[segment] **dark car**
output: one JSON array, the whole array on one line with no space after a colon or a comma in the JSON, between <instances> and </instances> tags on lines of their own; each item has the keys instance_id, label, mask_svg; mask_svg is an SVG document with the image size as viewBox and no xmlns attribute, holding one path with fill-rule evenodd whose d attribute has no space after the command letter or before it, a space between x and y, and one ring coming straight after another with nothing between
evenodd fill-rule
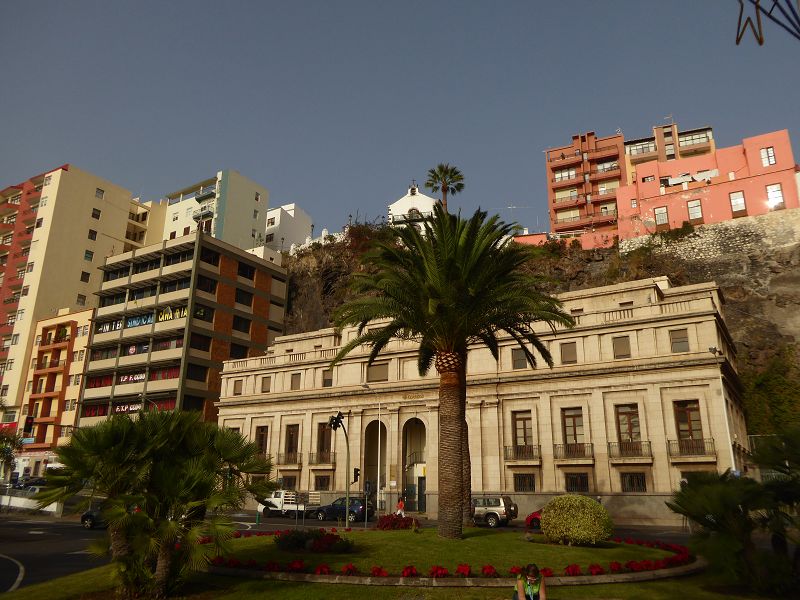
<instances>
[{"instance_id":1,"label":"dark car","mask_svg":"<svg viewBox=\"0 0 800 600\"><path fill-rule=\"evenodd\" d=\"M47 483L46 478L40 477L23 477L19 479L13 484L13 488L23 490L28 488L32 486L40 487L44 487Z\"/></svg>"},{"instance_id":2,"label":"dark car","mask_svg":"<svg viewBox=\"0 0 800 600\"><path fill-rule=\"evenodd\" d=\"M319 507L313 510L311 514L321 521L326 520L344 520L345 516L345 509L346 497L340 497L330 504ZM365 500L364 498L351 497L347 520L351 523L364 520ZM372 504L367 502L366 505L367 515L367 519L371 519L374 515L374 508Z\"/></svg>"},{"instance_id":3,"label":"dark car","mask_svg":"<svg viewBox=\"0 0 800 600\"><path fill-rule=\"evenodd\" d=\"M86 529L92 529L98 527L108 527L103 517L101 508L97 507L98 508L91 508L82 513L81 518L81 524Z\"/></svg>"}]
</instances>

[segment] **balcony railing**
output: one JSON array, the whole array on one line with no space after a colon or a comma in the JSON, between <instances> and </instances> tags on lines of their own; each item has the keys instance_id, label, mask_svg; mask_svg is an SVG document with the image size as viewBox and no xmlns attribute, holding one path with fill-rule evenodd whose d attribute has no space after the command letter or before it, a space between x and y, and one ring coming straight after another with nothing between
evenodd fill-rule
<instances>
[{"instance_id":1,"label":"balcony railing","mask_svg":"<svg viewBox=\"0 0 800 600\"><path fill-rule=\"evenodd\" d=\"M590 149L589 152L590 154L595 153L601 153L616 150L619 148L615 145L608 145L606 146L599 146L593 149Z\"/></svg>"},{"instance_id":2,"label":"balcony railing","mask_svg":"<svg viewBox=\"0 0 800 600\"><path fill-rule=\"evenodd\" d=\"M43 369L54 368L62 366L67 362L64 360L54 360L46 361L47 360L38 362L35 367L37 369Z\"/></svg>"},{"instance_id":3,"label":"balcony railing","mask_svg":"<svg viewBox=\"0 0 800 600\"><path fill-rule=\"evenodd\" d=\"M415 464L420 464L425 463L425 458L423 452L411 452L406 456L405 463L406 468L413 466Z\"/></svg>"},{"instance_id":4,"label":"balcony railing","mask_svg":"<svg viewBox=\"0 0 800 600\"><path fill-rule=\"evenodd\" d=\"M313 452L309 454L309 464L315 465L320 464L328 464L332 465L336 463L335 458L335 452L331 451L323 451L319 452Z\"/></svg>"},{"instance_id":5,"label":"balcony railing","mask_svg":"<svg viewBox=\"0 0 800 600\"><path fill-rule=\"evenodd\" d=\"M670 457L706 456L715 456L715 447L713 438L706 439L694 439L668 440L668 449Z\"/></svg>"},{"instance_id":6,"label":"balcony railing","mask_svg":"<svg viewBox=\"0 0 800 600\"><path fill-rule=\"evenodd\" d=\"M593 443L569 443L567 444L554 444L554 459L589 459L593 458Z\"/></svg>"},{"instance_id":7,"label":"balcony railing","mask_svg":"<svg viewBox=\"0 0 800 600\"><path fill-rule=\"evenodd\" d=\"M556 222L559 223L564 223L577 221L583 218L579 215L576 216L566 217L557 218Z\"/></svg>"},{"instance_id":8,"label":"balcony railing","mask_svg":"<svg viewBox=\"0 0 800 600\"><path fill-rule=\"evenodd\" d=\"M277 464L282 465L298 464L302 464L302 453L298 452L288 452L286 453L279 453L277 456Z\"/></svg>"},{"instance_id":9,"label":"balcony railing","mask_svg":"<svg viewBox=\"0 0 800 600\"><path fill-rule=\"evenodd\" d=\"M200 206L199 208L193 211L192 216L195 221L198 221L205 218L213 216L215 208L215 202L210 202Z\"/></svg>"},{"instance_id":10,"label":"balcony railing","mask_svg":"<svg viewBox=\"0 0 800 600\"><path fill-rule=\"evenodd\" d=\"M624 442L612 442L608 443L609 458L629 458L643 457L648 458L652 457L651 447L649 441L628 441Z\"/></svg>"},{"instance_id":11,"label":"balcony railing","mask_svg":"<svg viewBox=\"0 0 800 600\"><path fill-rule=\"evenodd\" d=\"M216 184L211 184L213 185L206 186L200 189L195 195L195 200L200 201L207 198L214 196L216 193Z\"/></svg>"},{"instance_id":12,"label":"balcony railing","mask_svg":"<svg viewBox=\"0 0 800 600\"><path fill-rule=\"evenodd\" d=\"M505 460L541 460L540 445L514 445L504 447Z\"/></svg>"}]
</instances>

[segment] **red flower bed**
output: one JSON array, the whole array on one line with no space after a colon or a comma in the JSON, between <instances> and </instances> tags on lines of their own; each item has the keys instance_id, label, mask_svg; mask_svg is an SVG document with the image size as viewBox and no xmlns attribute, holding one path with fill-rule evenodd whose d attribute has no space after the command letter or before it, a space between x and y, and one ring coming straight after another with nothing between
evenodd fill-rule
<instances>
[{"instance_id":1,"label":"red flower bed","mask_svg":"<svg viewBox=\"0 0 800 600\"><path fill-rule=\"evenodd\" d=\"M371 570L371 576L374 577L388 577L388 573L383 567L379 566L373 566Z\"/></svg>"},{"instance_id":2,"label":"red flower bed","mask_svg":"<svg viewBox=\"0 0 800 600\"><path fill-rule=\"evenodd\" d=\"M417 570L413 565L409 565L409 566L404 567L401 573L402 578L403 577L414 577L418 576L418 572Z\"/></svg>"},{"instance_id":3,"label":"red flower bed","mask_svg":"<svg viewBox=\"0 0 800 600\"><path fill-rule=\"evenodd\" d=\"M343 575L348 576L354 576L358 574L358 570L356 566L352 563L348 563L342 567L341 571Z\"/></svg>"},{"instance_id":4,"label":"red flower bed","mask_svg":"<svg viewBox=\"0 0 800 600\"><path fill-rule=\"evenodd\" d=\"M518 566L512 566L509 570L510 574L515 577L521 574L523 570L522 567Z\"/></svg>"},{"instance_id":5,"label":"red flower bed","mask_svg":"<svg viewBox=\"0 0 800 600\"><path fill-rule=\"evenodd\" d=\"M616 561L614 561L609 564L609 570L613 573L619 573L622 569L623 568L622 564Z\"/></svg>"},{"instance_id":6,"label":"red flower bed","mask_svg":"<svg viewBox=\"0 0 800 600\"><path fill-rule=\"evenodd\" d=\"M329 575L331 572L330 567L326 564L319 564L315 569L314 573L318 575Z\"/></svg>"},{"instance_id":7,"label":"red flower bed","mask_svg":"<svg viewBox=\"0 0 800 600\"><path fill-rule=\"evenodd\" d=\"M429 577L434 578L441 578L449 576L449 571L441 565L435 565L430 568Z\"/></svg>"},{"instance_id":8,"label":"red flower bed","mask_svg":"<svg viewBox=\"0 0 800 600\"><path fill-rule=\"evenodd\" d=\"M600 565L598 564L590 564L588 568L589 574L594 576L597 575L602 575L606 573L605 569Z\"/></svg>"},{"instance_id":9,"label":"red flower bed","mask_svg":"<svg viewBox=\"0 0 800 600\"><path fill-rule=\"evenodd\" d=\"M499 577L499 574L493 565L484 565L481 570L483 577L492 578Z\"/></svg>"},{"instance_id":10,"label":"red flower bed","mask_svg":"<svg viewBox=\"0 0 800 600\"><path fill-rule=\"evenodd\" d=\"M268 572L280 572L281 568L280 564L274 561L268 561L264 566L264 570Z\"/></svg>"},{"instance_id":11,"label":"red flower bed","mask_svg":"<svg viewBox=\"0 0 800 600\"><path fill-rule=\"evenodd\" d=\"M582 575L581 569L579 565L575 564L571 564L564 568L564 574L567 576L578 576Z\"/></svg>"},{"instance_id":12,"label":"red flower bed","mask_svg":"<svg viewBox=\"0 0 800 600\"><path fill-rule=\"evenodd\" d=\"M467 578L471 576L471 569L470 565L466 564L459 564L456 569L454 573L456 576L461 577Z\"/></svg>"},{"instance_id":13,"label":"red flower bed","mask_svg":"<svg viewBox=\"0 0 800 600\"><path fill-rule=\"evenodd\" d=\"M544 577L551 577L555 574L554 573L552 569L548 567L543 567L545 568L540 569L540 574Z\"/></svg>"},{"instance_id":14,"label":"red flower bed","mask_svg":"<svg viewBox=\"0 0 800 600\"><path fill-rule=\"evenodd\" d=\"M295 559L287 564L287 571L291 573L300 573L305 571L305 565L303 560L299 559Z\"/></svg>"},{"instance_id":15,"label":"red flower bed","mask_svg":"<svg viewBox=\"0 0 800 600\"><path fill-rule=\"evenodd\" d=\"M401 517L395 514L390 514L388 515L384 515L379 518L377 524L377 529L382 530L392 530L411 529L415 527L419 528L419 522L415 519L411 517Z\"/></svg>"}]
</instances>

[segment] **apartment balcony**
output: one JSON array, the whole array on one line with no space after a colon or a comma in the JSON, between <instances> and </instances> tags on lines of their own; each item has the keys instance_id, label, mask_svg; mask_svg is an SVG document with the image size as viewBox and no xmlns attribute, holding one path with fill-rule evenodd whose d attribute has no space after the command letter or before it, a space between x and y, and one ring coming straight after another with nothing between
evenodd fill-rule
<instances>
[{"instance_id":1,"label":"apartment balcony","mask_svg":"<svg viewBox=\"0 0 800 600\"><path fill-rule=\"evenodd\" d=\"M34 390L30 395L31 400L43 399L53 397L58 395L61 391L61 389L54 389Z\"/></svg>"},{"instance_id":2,"label":"apartment balcony","mask_svg":"<svg viewBox=\"0 0 800 600\"><path fill-rule=\"evenodd\" d=\"M208 202L204 204L201 204L199 208L195 209L192 213L192 219L199 222L199 221L210 218L213 218L215 211L215 202Z\"/></svg>"},{"instance_id":3,"label":"apartment balcony","mask_svg":"<svg viewBox=\"0 0 800 600\"><path fill-rule=\"evenodd\" d=\"M596 181L613 178L621 178L621 170L619 166L614 167L616 168L596 169L592 169L589 176L590 181Z\"/></svg>"},{"instance_id":4,"label":"apartment balcony","mask_svg":"<svg viewBox=\"0 0 800 600\"><path fill-rule=\"evenodd\" d=\"M564 187L579 185L583 183L583 173L577 172L574 176L570 177L553 177L551 180L551 187L554 189L558 189Z\"/></svg>"},{"instance_id":5,"label":"apartment balcony","mask_svg":"<svg viewBox=\"0 0 800 600\"><path fill-rule=\"evenodd\" d=\"M62 370L66 364L66 360L45 360L39 362L35 364L34 370L34 374L46 373L58 370Z\"/></svg>"},{"instance_id":6,"label":"apartment balcony","mask_svg":"<svg viewBox=\"0 0 800 600\"><path fill-rule=\"evenodd\" d=\"M277 454L276 460L276 464L285 466L288 465L295 465L299 466L303 464L302 461L302 452L288 452L286 453L281 453Z\"/></svg>"},{"instance_id":7,"label":"apartment balcony","mask_svg":"<svg viewBox=\"0 0 800 600\"><path fill-rule=\"evenodd\" d=\"M609 459L612 464L627 464L652 463L653 459L650 443L649 441L628 441L626 442L612 442L608 443L608 449Z\"/></svg>"},{"instance_id":8,"label":"apartment balcony","mask_svg":"<svg viewBox=\"0 0 800 600\"><path fill-rule=\"evenodd\" d=\"M47 338L43 338L40 343L39 350L46 350L60 348L65 348L68 346L70 339L70 335L64 335L60 336L48 336Z\"/></svg>"},{"instance_id":9,"label":"apartment balcony","mask_svg":"<svg viewBox=\"0 0 800 600\"><path fill-rule=\"evenodd\" d=\"M606 202L612 200L616 200L617 192L617 187L612 189L594 190L591 195L592 201L593 203L600 202Z\"/></svg>"},{"instance_id":10,"label":"apartment balcony","mask_svg":"<svg viewBox=\"0 0 800 600\"><path fill-rule=\"evenodd\" d=\"M547 159L553 169L559 168L575 164L580 164L583 160L582 154L579 149L570 151L559 152L551 151L547 151Z\"/></svg>"},{"instance_id":11,"label":"apartment balcony","mask_svg":"<svg viewBox=\"0 0 800 600\"><path fill-rule=\"evenodd\" d=\"M607 145L605 146L599 146L593 149L590 149L588 153L590 160L596 160L612 156L620 156L619 147L616 145Z\"/></svg>"},{"instance_id":12,"label":"apartment balcony","mask_svg":"<svg viewBox=\"0 0 800 600\"><path fill-rule=\"evenodd\" d=\"M628 152L629 158L632 164L639 164L645 162L656 160L658 159L658 151L654 148L653 150L642 152L632 153Z\"/></svg>"},{"instance_id":13,"label":"apartment balcony","mask_svg":"<svg viewBox=\"0 0 800 600\"><path fill-rule=\"evenodd\" d=\"M592 221L594 223L605 223L612 222L617 220L617 211L614 209L608 209L591 215Z\"/></svg>"},{"instance_id":14,"label":"apartment balcony","mask_svg":"<svg viewBox=\"0 0 800 600\"><path fill-rule=\"evenodd\" d=\"M108 386L89 388L84 388L83 399L86 400L90 400L102 398L105 399L109 398L111 394L112 386L108 384Z\"/></svg>"},{"instance_id":15,"label":"apartment balcony","mask_svg":"<svg viewBox=\"0 0 800 600\"><path fill-rule=\"evenodd\" d=\"M151 380L147 382L147 393L149 394L157 392L161 392L177 390L180 380L179 378L175 378L171 379Z\"/></svg>"},{"instance_id":16,"label":"apartment balcony","mask_svg":"<svg viewBox=\"0 0 800 600\"><path fill-rule=\"evenodd\" d=\"M199 190L195 195L195 200L199 202L216 196L216 184L212 184L204 187Z\"/></svg>"},{"instance_id":17,"label":"apartment balcony","mask_svg":"<svg viewBox=\"0 0 800 600\"><path fill-rule=\"evenodd\" d=\"M559 231L572 230L580 228L585 224L591 223L591 217L586 215L578 215L574 216L557 218L552 228L557 232Z\"/></svg>"},{"instance_id":18,"label":"apartment balcony","mask_svg":"<svg viewBox=\"0 0 800 600\"><path fill-rule=\"evenodd\" d=\"M504 447L504 457L507 462L516 462L530 464L539 464L541 461L540 445L513 445Z\"/></svg>"},{"instance_id":19,"label":"apartment balcony","mask_svg":"<svg viewBox=\"0 0 800 600\"><path fill-rule=\"evenodd\" d=\"M336 464L335 452L329 451L323 451L321 452L315 452L309 453L309 465L325 465L330 466Z\"/></svg>"},{"instance_id":20,"label":"apartment balcony","mask_svg":"<svg viewBox=\"0 0 800 600\"><path fill-rule=\"evenodd\" d=\"M94 371L107 370L115 368L117 359L115 356L111 358L102 359L96 360L90 360L86 367L86 372Z\"/></svg>"},{"instance_id":21,"label":"apartment balcony","mask_svg":"<svg viewBox=\"0 0 800 600\"><path fill-rule=\"evenodd\" d=\"M694 439L668 440L668 452L671 463L684 462L716 462L716 456L714 439L709 438L705 439Z\"/></svg>"},{"instance_id":22,"label":"apartment balcony","mask_svg":"<svg viewBox=\"0 0 800 600\"><path fill-rule=\"evenodd\" d=\"M554 444L554 459L557 464L594 464L593 443L569 443L567 444Z\"/></svg>"}]
</instances>

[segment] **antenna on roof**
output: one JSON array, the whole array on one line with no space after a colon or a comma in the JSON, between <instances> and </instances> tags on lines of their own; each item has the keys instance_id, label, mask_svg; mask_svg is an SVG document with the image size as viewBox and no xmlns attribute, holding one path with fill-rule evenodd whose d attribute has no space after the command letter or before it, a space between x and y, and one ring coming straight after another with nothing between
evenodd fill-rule
<instances>
[{"instance_id":1,"label":"antenna on roof","mask_svg":"<svg viewBox=\"0 0 800 600\"><path fill-rule=\"evenodd\" d=\"M674 123L672 114L669 114L662 119L668 122L671 126Z\"/></svg>"}]
</instances>

